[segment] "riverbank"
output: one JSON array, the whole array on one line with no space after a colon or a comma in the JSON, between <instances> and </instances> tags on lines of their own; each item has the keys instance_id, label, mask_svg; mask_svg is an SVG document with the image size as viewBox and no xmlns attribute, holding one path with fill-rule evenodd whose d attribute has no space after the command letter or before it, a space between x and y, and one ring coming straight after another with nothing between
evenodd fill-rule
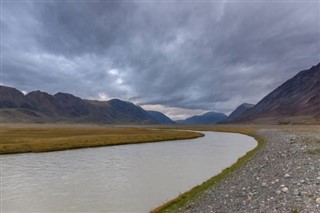
<instances>
[{"instance_id":1,"label":"riverbank","mask_svg":"<svg viewBox=\"0 0 320 213\"><path fill-rule=\"evenodd\" d=\"M257 127L252 126L242 127L230 126L232 127L211 127L211 130L226 131L235 131L260 137L260 144L263 137L265 146L262 142L262 149L250 152L231 167L207 182L197 187L155 210L154 212L320 212L320 126L291 126L285 127L281 126Z\"/></svg>"},{"instance_id":2,"label":"riverbank","mask_svg":"<svg viewBox=\"0 0 320 213\"><path fill-rule=\"evenodd\" d=\"M6 154L32 152L44 152L93 147L132 144L151 142L157 142L171 140L190 139L204 136L201 133L188 131L160 130L138 127L115 127L109 126L87 125L49 124L1 124L0 133L1 138L0 149L0 154Z\"/></svg>"}]
</instances>

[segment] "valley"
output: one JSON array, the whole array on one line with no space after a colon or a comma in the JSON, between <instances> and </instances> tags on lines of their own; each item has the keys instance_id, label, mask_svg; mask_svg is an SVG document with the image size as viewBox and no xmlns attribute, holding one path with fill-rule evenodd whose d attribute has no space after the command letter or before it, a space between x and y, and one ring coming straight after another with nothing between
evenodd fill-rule
<instances>
[{"instance_id":1,"label":"valley","mask_svg":"<svg viewBox=\"0 0 320 213\"><path fill-rule=\"evenodd\" d=\"M91 1L1 0L0 35L0 213L22 212L85 212L138 213L142 212L225 213L320 213L320 37L319 0L252 0L164 0L97 0Z\"/></svg>"}]
</instances>

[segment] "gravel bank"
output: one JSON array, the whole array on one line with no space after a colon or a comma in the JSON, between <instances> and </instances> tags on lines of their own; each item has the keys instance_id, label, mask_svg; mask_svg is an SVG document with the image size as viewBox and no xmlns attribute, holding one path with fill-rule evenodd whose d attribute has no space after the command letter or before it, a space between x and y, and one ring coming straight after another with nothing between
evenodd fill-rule
<instances>
[{"instance_id":1,"label":"gravel bank","mask_svg":"<svg viewBox=\"0 0 320 213\"><path fill-rule=\"evenodd\" d=\"M311 130L293 129L290 130L268 129L259 130L257 133L266 139L266 145L263 150L258 153L239 169L231 174L224 180L203 192L198 199L190 201L183 207L178 210L181 212L279 212L312 212L316 213L320 212L320 129L315 129Z\"/></svg>"}]
</instances>

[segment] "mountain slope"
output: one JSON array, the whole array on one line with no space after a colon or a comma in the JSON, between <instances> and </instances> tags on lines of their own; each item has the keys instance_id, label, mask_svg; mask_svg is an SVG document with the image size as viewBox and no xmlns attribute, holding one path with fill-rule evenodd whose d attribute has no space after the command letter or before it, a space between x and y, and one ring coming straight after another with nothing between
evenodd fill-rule
<instances>
[{"instance_id":1,"label":"mountain slope","mask_svg":"<svg viewBox=\"0 0 320 213\"><path fill-rule=\"evenodd\" d=\"M228 116L227 121L231 121L237 119L247 112L249 112L247 111L255 106L254 104L244 103L239 106Z\"/></svg>"},{"instance_id":2,"label":"mountain slope","mask_svg":"<svg viewBox=\"0 0 320 213\"><path fill-rule=\"evenodd\" d=\"M18 90L14 88L0 85L0 108L12 108L27 107L27 100L24 94Z\"/></svg>"},{"instance_id":3,"label":"mountain slope","mask_svg":"<svg viewBox=\"0 0 320 213\"><path fill-rule=\"evenodd\" d=\"M213 112L209 112L202 115L199 115L193 116L184 120L177 121L177 123L184 124L214 124L225 120L227 117L226 115L222 113Z\"/></svg>"},{"instance_id":4,"label":"mountain slope","mask_svg":"<svg viewBox=\"0 0 320 213\"><path fill-rule=\"evenodd\" d=\"M1 122L65 122L72 123L76 122L85 123L102 123L133 124L156 124L160 122L140 107L135 105L132 103L115 99L108 101L95 101L85 100L66 93L58 93L53 96L47 93L39 91L34 91L25 95L18 90L12 87L0 86L0 100Z\"/></svg>"},{"instance_id":5,"label":"mountain slope","mask_svg":"<svg viewBox=\"0 0 320 213\"><path fill-rule=\"evenodd\" d=\"M92 109L92 106L86 101L85 101L78 97L76 97L70 94L60 92L54 95L55 100L59 103L62 108L64 115L69 116L79 116L88 115Z\"/></svg>"},{"instance_id":6,"label":"mountain slope","mask_svg":"<svg viewBox=\"0 0 320 213\"><path fill-rule=\"evenodd\" d=\"M94 115L103 116L107 119L111 121L111 123L131 123L150 124L154 124L159 123L156 119L151 116L144 110L139 106L137 106L130 102L117 99L111 99L113 100L105 101L87 101L96 107L97 111L93 113Z\"/></svg>"},{"instance_id":7,"label":"mountain slope","mask_svg":"<svg viewBox=\"0 0 320 213\"><path fill-rule=\"evenodd\" d=\"M54 96L50 95L47 93L39 91L34 91L29 93L25 96L29 105L31 106L31 109L42 113L49 116L58 115L63 114L63 109L62 107L55 98Z\"/></svg>"},{"instance_id":8,"label":"mountain slope","mask_svg":"<svg viewBox=\"0 0 320 213\"><path fill-rule=\"evenodd\" d=\"M270 119L276 122L295 120L294 122L300 122L304 123L312 120L318 122L320 118L320 63L307 70L302 71L281 85L261 100L240 119L238 120L243 122L250 121L254 121L260 119Z\"/></svg>"},{"instance_id":9,"label":"mountain slope","mask_svg":"<svg viewBox=\"0 0 320 213\"><path fill-rule=\"evenodd\" d=\"M166 124L175 124L175 122L173 121L168 117L162 113L157 111L147 111L149 114L150 115L156 119L159 123Z\"/></svg>"}]
</instances>

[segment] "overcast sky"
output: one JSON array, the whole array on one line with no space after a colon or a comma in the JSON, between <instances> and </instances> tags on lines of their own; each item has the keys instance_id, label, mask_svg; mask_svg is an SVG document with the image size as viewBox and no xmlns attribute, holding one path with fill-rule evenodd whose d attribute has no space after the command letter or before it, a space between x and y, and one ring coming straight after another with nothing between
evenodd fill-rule
<instances>
[{"instance_id":1,"label":"overcast sky","mask_svg":"<svg viewBox=\"0 0 320 213\"><path fill-rule=\"evenodd\" d=\"M41 90L53 94L60 91L73 94L82 98L105 100L116 98L133 102L147 109L153 109L163 112L175 120L209 111L215 111L228 113L243 102L255 103L286 80L302 70L307 69L320 62L320 1L202 1L198 2L190 1L135 1L10 1L1 1L1 84L11 86L23 91Z\"/></svg>"}]
</instances>

